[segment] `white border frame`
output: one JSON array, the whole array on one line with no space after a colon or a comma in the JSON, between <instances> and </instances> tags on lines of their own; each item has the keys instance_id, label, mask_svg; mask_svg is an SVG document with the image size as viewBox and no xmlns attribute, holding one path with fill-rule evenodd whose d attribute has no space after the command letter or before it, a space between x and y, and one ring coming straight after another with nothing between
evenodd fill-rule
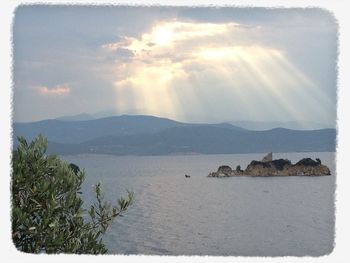
<instances>
[{"instance_id":1,"label":"white border frame","mask_svg":"<svg viewBox=\"0 0 350 263\"><path fill-rule=\"evenodd\" d=\"M1 179L0 184L0 207L1 211L0 222L1 229L0 242L1 255L6 262L60 262L64 261L85 262L110 262L117 260L128 262L147 260L154 262L175 262L179 260L185 262L229 262L233 260L239 262L280 262L284 261L293 262L343 262L350 257L347 253L349 248L350 222L349 209L350 191L348 190L350 177L346 161L347 153L349 153L350 139L349 119L347 113L349 109L350 91L350 73L349 69L350 53L349 6L346 0L253 0L237 1L220 0L204 0L200 1L190 0L168 0L130 1L124 0L114 1L94 0L96 1L82 0L71 1L57 0L45 1L35 0L2 0L0 11L0 78L1 82L0 95L0 116L1 130L0 143L1 147L0 156ZM317 7L326 9L332 12L337 20L339 25L338 89L338 126L337 167L336 210L336 231L334 251L329 255L318 257L229 257L195 256L188 257L182 256L118 256L110 255L100 256L74 255L35 255L18 252L12 243L11 237L10 204L10 171L11 115L12 79L12 26L15 8L22 4L65 4L70 5L74 4L83 5L147 5L188 6L216 6L257 7L265 7L269 8L278 7L286 8L291 7Z\"/></svg>"}]
</instances>

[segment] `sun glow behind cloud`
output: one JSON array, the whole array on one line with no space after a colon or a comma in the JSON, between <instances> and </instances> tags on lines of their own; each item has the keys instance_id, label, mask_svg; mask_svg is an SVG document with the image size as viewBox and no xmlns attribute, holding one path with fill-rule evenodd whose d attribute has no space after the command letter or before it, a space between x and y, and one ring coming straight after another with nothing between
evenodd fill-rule
<instances>
[{"instance_id":1,"label":"sun glow behind cloud","mask_svg":"<svg viewBox=\"0 0 350 263\"><path fill-rule=\"evenodd\" d=\"M116 106L119 112L138 111L142 113L184 120L188 120L192 117L207 115L208 119L216 118L214 112L220 112L220 117L228 120L237 119L237 112L244 112L253 119L260 118L280 119L287 115L292 119L306 119L321 113L326 116L332 114L325 109L328 108L316 105L329 105L329 100L322 93L318 92L315 84L301 71L289 61L284 51L271 45L267 46L257 41L249 40L250 35L255 37L260 34L261 27L248 27L235 23L197 23L172 20L158 22L148 31L138 37L125 37L119 42L106 44L101 47L109 52L115 52L121 49L128 50L134 55L127 61L116 61L114 70L116 78L114 84L116 91ZM302 102L305 107L299 109L298 102Z\"/></svg>"}]
</instances>

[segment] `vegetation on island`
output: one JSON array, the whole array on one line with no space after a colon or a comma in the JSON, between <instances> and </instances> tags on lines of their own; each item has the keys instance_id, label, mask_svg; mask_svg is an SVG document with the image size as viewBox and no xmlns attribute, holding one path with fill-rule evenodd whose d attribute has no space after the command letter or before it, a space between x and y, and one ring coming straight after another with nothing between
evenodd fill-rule
<instances>
[{"instance_id":1,"label":"vegetation on island","mask_svg":"<svg viewBox=\"0 0 350 263\"><path fill-rule=\"evenodd\" d=\"M89 254L104 254L108 250L103 242L102 236L115 218L122 215L133 202L134 198L132 192L128 191L127 196L119 199L115 206L106 201L102 192L100 183L94 186L96 200L91 204L89 209L85 208L81 195L81 186L85 177L85 172L80 170L78 166L64 162L54 155L47 155L46 151L48 144L47 139L40 135L29 143L22 137L18 138L18 148L13 152L12 171L12 239L17 249L24 252L33 253L66 253Z\"/></svg>"},{"instance_id":2,"label":"vegetation on island","mask_svg":"<svg viewBox=\"0 0 350 263\"><path fill-rule=\"evenodd\" d=\"M208 177L219 177L242 176L320 176L331 175L331 171L327 166L322 164L321 160L318 157L314 160L310 158L304 158L294 164L290 160L286 159L273 159L272 151L270 152L259 161L257 160L252 160L244 170L242 170L240 165L237 165L234 171L230 166L226 165L221 165L216 172L209 173Z\"/></svg>"}]
</instances>

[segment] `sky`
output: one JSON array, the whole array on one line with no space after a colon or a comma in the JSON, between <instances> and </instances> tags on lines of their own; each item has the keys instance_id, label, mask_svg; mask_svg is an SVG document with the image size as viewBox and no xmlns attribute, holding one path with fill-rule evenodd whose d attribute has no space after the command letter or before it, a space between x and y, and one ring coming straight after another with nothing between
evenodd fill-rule
<instances>
[{"instance_id":1,"label":"sky","mask_svg":"<svg viewBox=\"0 0 350 263\"><path fill-rule=\"evenodd\" d=\"M155 7L137 7L37 6L21 6L16 11L13 28L14 63L13 68L14 87L13 92L13 119L17 122L26 122L84 113L138 114L159 116L186 122L222 122L238 120L259 121L309 121L335 126L337 95L337 24L331 13L321 9L311 8L305 9L223 8Z\"/></svg>"}]
</instances>

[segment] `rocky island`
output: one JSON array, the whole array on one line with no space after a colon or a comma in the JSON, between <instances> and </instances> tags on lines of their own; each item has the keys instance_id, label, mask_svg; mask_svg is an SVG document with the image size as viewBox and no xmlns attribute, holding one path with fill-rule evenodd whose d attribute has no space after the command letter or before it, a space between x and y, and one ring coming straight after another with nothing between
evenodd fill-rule
<instances>
[{"instance_id":1,"label":"rocky island","mask_svg":"<svg viewBox=\"0 0 350 263\"><path fill-rule=\"evenodd\" d=\"M320 159L316 158L316 160L309 158L304 158L293 165L290 160L286 159L277 159L273 160L272 153L269 153L260 161L253 160L246 168L245 170L242 170L239 164L234 171L230 166L224 165L220 166L216 172L209 173L208 177L221 177L244 176L309 176L319 176L330 175L330 169L326 166L322 164Z\"/></svg>"}]
</instances>

